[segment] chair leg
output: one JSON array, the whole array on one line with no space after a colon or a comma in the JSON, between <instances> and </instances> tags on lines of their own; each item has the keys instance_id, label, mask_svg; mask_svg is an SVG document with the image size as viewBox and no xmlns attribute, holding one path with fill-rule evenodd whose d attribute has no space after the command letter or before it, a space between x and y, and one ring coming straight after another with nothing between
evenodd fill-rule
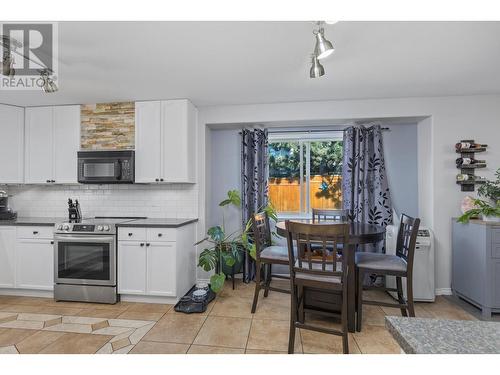
<instances>
[{"instance_id":1,"label":"chair leg","mask_svg":"<svg viewBox=\"0 0 500 375\"><path fill-rule=\"evenodd\" d=\"M361 331L362 321L362 304L363 284L364 272L360 269L358 269L357 290L357 304L358 306L356 322L356 331L360 332Z\"/></svg>"},{"instance_id":2,"label":"chair leg","mask_svg":"<svg viewBox=\"0 0 500 375\"><path fill-rule=\"evenodd\" d=\"M261 265L259 261L256 261L256 273L255 286L254 297L251 312L252 314L255 313L256 308L258 300L258 298L261 286Z\"/></svg>"},{"instance_id":3,"label":"chair leg","mask_svg":"<svg viewBox=\"0 0 500 375\"><path fill-rule=\"evenodd\" d=\"M291 311L290 318L289 337L288 354L293 354L294 352L295 336L296 330L295 323L297 320L297 312L298 308L297 303L297 297L296 292L297 294L296 288L292 286L291 293Z\"/></svg>"},{"instance_id":4,"label":"chair leg","mask_svg":"<svg viewBox=\"0 0 500 375\"><path fill-rule=\"evenodd\" d=\"M413 296L413 291L412 276L411 274L407 274L406 278L407 282L407 295L408 313L410 317L415 317L414 305Z\"/></svg>"},{"instance_id":5,"label":"chair leg","mask_svg":"<svg viewBox=\"0 0 500 375\"><path fill-rule=\"evenodd\" d=\"M347 288L344 288L344 290L342 294L342 311L341 316L342 328L343 336L342 334L342 339L343 353L345 354L349 354L348 335L347 311Z\"/></svg>"},{"instance_id":6,"label":"chair leg","mask_svg":"<svg viewBox=\"0 0 500 375\"><path fill-rule=\"evenodd\" d=\"M268 297L269 293L269 287L271 282L272 276L271 278L272 270L272 264L267 264L267 273L265 277L266 277L265 288L264 297Z\"/></svg>"},{"instance_id":7,"label":"chair leg","mask_svg":"<svg viewBox=\"0 0 500 375\"><path fill-rule=\"evenodd\" d=\"M305 318L304 303L304 291L303 286L299 286L297 292L297 300L302 302L299 304L298 305L298 318L297 320L302 323L304 323Z\"/></svg>"},{"instance_id":8,"label":"chair leg","mask_svg":"<svg viewBox=\"0 0 500 375\"><path fill-rule=\"evenodd\" d=\"M407 312L407 308L403 306L405 303L402 285L402 278L398 276L396 279L397 289L398 301L400 305L401 313L404 317L408 316Z\"/></svg>"}]
</instances>

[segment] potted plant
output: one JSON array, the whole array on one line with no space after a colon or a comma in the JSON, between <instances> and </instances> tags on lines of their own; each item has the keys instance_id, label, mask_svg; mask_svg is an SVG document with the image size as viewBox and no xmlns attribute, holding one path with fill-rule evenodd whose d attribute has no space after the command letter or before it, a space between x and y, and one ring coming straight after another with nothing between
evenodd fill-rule
<instances>
[{"instance_id":1,"label":"potted plant","mask_svg":"<svg viewBox=\"0 0 500 375\"><path fill-rule=\"evenodd\" d=\"M255 259L255 245L252 240L251 231L252 220L248 220L244 228L227 234L225 230L225 207L230 206L241 207L241 199L238 190L230 190L227 194L227 198L218 204L222 209L222 224L209 228L206 237L195 244L206 243L210 245L200 253L198 261L198 266L208 272L214 270L216 271L210 278L210 287L216 293L222 290L226 276L232 272L232 270L239 271L242 265L244 252L246 251ZM272 205L268 205L258 210L267 212L270 218L276 220L276 214Z\"/></svg>"},{"instance_id":2,"label":"potted plant","mask_svg":"<svg viewBox=\"0 0 500 375\"><path fill-rule=\"evenodd\" d=\"M500 222L500 167L496 172L496 181L488 181L478 189L478 195L486 199L473 199L474 208L467 211L456 220L459 222L466 223L471 219L481 215L483 220L490 221Z\"/></svg>"}]
</instances>

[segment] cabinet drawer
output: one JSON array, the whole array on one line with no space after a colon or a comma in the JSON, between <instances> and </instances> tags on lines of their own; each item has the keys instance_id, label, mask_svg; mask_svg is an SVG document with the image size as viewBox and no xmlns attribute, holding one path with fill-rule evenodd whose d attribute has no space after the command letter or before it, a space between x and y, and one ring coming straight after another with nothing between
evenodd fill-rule
<instances>
[{"instance_id":1,"label":"cabinet drawer","mask_svg":"<svg viewBox=\"0 0 500 375\"><path fill-rule=\"evenodd\" d=\"M17 238L32 239L52 239L54 230L52 226L17 226Z\"/></svg>"},{"instance_id":2,"label":"cabinet drawer","mask_svg":"<svg viewBox=\"0 0 500 375\"><path fill-rule=\"evenodd\" d=\"M171 242L176 241L176 229L172 228L148 228L147 231L147 241L150 242L162 241L165 242Z\"/></svg>"},{"instance_id":3,"label":"cabinet drawer","mask_svg":"<svg viewBox=\"0 0 500 375\"><path fill-rule=\"evenodd\" d=\"M134 227L119 227L118 230L118 239L122 241L130 240L133 241L146 241L146 228Z\"/></svg>"}]
</instances>

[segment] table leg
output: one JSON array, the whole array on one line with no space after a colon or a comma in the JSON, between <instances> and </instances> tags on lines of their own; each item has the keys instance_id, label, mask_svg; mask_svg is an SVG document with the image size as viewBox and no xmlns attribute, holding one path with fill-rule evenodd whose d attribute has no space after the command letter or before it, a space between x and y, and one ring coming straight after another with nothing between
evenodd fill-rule
<instances>
[{"instance_id":1,"label":"table leg","mask_svg":"<svg viewBox=\"0 0 500 375\"><path fill-rule=\"evenodd\" d=\"M347 289L348 307L347 305L348 331L351 332L355 332L355 325L356 313L355 308L356 292L355 263L355 246L350 245L348 253L348 284Z\"/></svg>"}]
</instances>

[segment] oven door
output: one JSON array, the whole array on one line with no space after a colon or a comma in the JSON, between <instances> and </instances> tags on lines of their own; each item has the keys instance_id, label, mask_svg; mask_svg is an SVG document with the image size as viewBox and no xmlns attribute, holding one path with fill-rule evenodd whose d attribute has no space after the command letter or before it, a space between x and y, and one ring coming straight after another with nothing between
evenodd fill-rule
<instances>
[{"instance_id":1,"label":"oven door","mask_svg":"<svg viewBox=\"0 0 500 375\"><path fill-rule=\"evenodd\" d=\"M116 255L115 236L107 235L65 235L59 234L54 237L55 262L54 266L55 278L55 283L60 284L103 285L116 285Z\"/></svg>"},{"instance_id":2,"label":"oven door","mask_svg":"<svg viewBox=\"0 0 500 375\"><path fill-rule=\"evenodd\" d=\"M97 183L101 182L106 183L113 182L117 182L121 180L121 164L120 160L103 158L102 159L92 158L83 158L78 160L78 182L83 183L87 183L92 182Z\"/></svg>"}]
</instances>

